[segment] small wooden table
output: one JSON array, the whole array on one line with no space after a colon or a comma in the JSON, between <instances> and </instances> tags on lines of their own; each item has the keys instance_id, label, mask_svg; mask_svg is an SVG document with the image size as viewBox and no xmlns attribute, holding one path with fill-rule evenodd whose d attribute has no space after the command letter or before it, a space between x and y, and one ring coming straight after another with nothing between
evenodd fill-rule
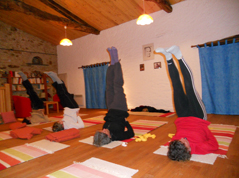
<instances>
[{"instance_id":1,"label":"small wooden table","mask_svg":"<svg viewBox=\"0 0 239 178\"><path fill-rule=\"evenodd\" d=\"M49 105L51 105L52 103L52 105L56 104L57 108L57 113L59 113L59 105L57 101L44 101L44 105L46 106L46 113L48 116L49 112Z\"/></svg>"}]
</instances>

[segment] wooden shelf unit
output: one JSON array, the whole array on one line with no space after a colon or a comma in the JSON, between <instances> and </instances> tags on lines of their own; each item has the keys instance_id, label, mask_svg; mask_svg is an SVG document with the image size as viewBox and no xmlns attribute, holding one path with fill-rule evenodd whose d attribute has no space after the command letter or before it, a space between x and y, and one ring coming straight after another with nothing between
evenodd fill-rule
<instances>
[{"instance_id":1,"label":"wooden shelf unit","mask_svg":"<svg viewBox=\"0 0 239 178\"><path fill-rule=\"evenodd\" d=\"M47 77L49 77L45 74L43 74L42 77L30 77L28 78L29 80L32 84L33 85L44 85L44 88L42 89L36 89L39 90L43 90L44 95L45 93L45 98L47 102L48 100L48 89L50 89L50 87L48 87L47 82ZM25 88L23 87L25 89L21 90L13 90L13 86L12 88L13 85L19 86L17 85L23 85L20 83L13 83L13 79L16 78L20 79L22 77L15 77L10 75L12 74L8 74L7 79L7 83L11 84L10 85L10 90L11 102L11 106L13 110L13 100L12 95L13 97L14 92L22 92L20 91L26 92ZM37 80L35 79L40 78L42 79L42 82L38 83L31 82L31 79Z\"/></svg>"}]
</instances>

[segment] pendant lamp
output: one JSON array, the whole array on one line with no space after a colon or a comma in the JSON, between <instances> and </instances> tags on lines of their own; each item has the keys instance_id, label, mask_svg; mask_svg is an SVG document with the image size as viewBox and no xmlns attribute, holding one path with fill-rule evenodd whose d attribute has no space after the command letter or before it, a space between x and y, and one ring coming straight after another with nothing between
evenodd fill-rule
<instances>
[{"instance_id":1,"label":"pendant lamp","mask_svg":"<svg viewBox=\"0 0 239 178\"><path fill-rule=\"evenodd\" d=\"M70 41L67 37L67 33L66 32L67 26L64 26L65 30L65 38L64 38L60 41L60 45L65 46L71 46L72 44L71 39Z\"/></svg>"},{"instance_id":2,"label":"pendant lamp","mask_svg":"<svg viewBox=\"0 0 239 178\"><path fill-rule=\"evenodd\" d=\"M148 25L152 23L153 23L153 19L150 15L146 14L145 15L145 11L144 0L143 0L143 4L144 14L140 15L138 19L137 20L136 24L139 25Z\"/></svg>"}]
</instances>

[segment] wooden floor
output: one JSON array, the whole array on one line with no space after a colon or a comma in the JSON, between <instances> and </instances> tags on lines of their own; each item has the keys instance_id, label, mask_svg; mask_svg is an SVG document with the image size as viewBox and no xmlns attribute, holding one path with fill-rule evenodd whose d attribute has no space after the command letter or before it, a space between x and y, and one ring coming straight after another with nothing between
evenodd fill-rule
<instances>
[{"instance_id":1,"label":"wooden floor","mask_svg":"<svg viewBox=\"0 0 239 178\"><path fill-rule=\"evenodd\" d=\"M227 155L228 159L219 158L215 161L214 165L210 165L191 161L187 162L175 162L170 160L165 156L163 156L154 154L152 153L169 140L168 133L175 133L174 121L177 117L176 115L168 118L163 117L141 116L130 115L128 119L130 122L140 119L168 121L169 123L151 132L151 133L156 134L156 139L149 139L145 142L137 142L133 141L129 143L127 147L119 146L113 149L101 148L79 142L79 140L94 135L95 131L102 129L102 124L97 125L86 128L80 130L81 137L79 138L63 142L65 144L71 145L68 148L58 151L53 154L49 154L20 164L4 170L0 171L0 177L15 178L34 178L43 176L70 165L75 161L78 162L82 162L92 157L98 158L134 169L140 170L132 178L162 178L180 177L187 178L197 178L206 177L211 178L224 177L228 178L239 177L239 129L237 129L231 144ZM0 150L23 144L37 141L45 138L45 136L51 132L43 130L42 134L35 136L29 140L11 139L0 141ZM239 125L239 116L212 115L208 115L208 120L212 123L218 124ZM107 110L87 109L81 109L80 113L89 114L81 118L91 118L89 117L105 114ZM8 124L0 125L0 131L8 130ZM40 125L35 127L42 128L53 125L48 123L49 124ZM50 116L58 114L50 112Z\"/></svg>"}]
</instances>

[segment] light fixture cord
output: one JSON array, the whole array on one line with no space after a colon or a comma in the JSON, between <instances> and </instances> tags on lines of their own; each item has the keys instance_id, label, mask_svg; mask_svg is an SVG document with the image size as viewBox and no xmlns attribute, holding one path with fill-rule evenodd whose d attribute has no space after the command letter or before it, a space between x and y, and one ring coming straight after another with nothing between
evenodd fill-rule
<instances>
[{"instance_id":1,"label":"light fixture cord","mask_svg":"<svg viewBox=\"0 0 239 178\"><path fill-rule=\"evenodd\" d=\"M67 33L66 32L67 26L64 26L65 30L65 38L67 38Z\"/></svg>"},{"instance_id":2,"label":"light fixture cord","mask_svg":"<svg viewBox=\"0 0 239 178\"><path fill-rule=\"evenodd\" d=\"M143 5L144 13L145 15L145 9L144 0L143 0Z\"/></svg>"}]
</instances>

